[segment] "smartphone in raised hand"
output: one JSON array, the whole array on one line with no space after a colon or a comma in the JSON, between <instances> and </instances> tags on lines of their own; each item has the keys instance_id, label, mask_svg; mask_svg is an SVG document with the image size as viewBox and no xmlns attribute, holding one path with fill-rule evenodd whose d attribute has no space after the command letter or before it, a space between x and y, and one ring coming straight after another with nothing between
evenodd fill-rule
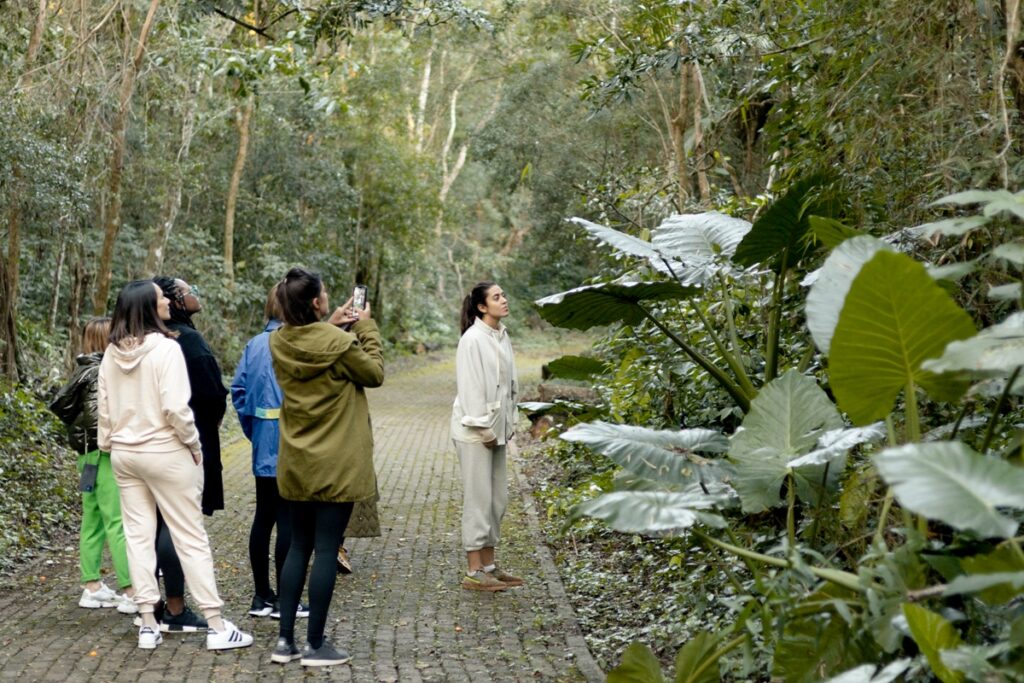
<instances>
[{"instance_id":1,"label":"smartphone in raised hand","mask_svg":"<svg viewBox=\"0 0 1024 683\"><path fill-rule=\"evenodd\" d=\"M353 290L352 299L352 312L365 310L367 302L367 288L365 285L357 284Z\"/></svg>"}]
</instances>

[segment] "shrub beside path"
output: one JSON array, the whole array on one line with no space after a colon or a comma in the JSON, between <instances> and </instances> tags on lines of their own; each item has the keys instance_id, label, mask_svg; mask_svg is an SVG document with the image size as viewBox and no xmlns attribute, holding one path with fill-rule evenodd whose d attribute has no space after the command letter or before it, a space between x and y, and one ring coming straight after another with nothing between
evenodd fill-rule
<instances>
[{"instance_id":1,"label":"shrub beside path","mask_svg":"<svg viewBox=\"0 0 1024 683\"><path fill-rule=\"evenodd\" d=\"M348 540L355 574L339 577L327 627L328 638L353 654L352 664L306 671L296 662L283 666L269 662L278 622L246 615L253 592L246 548L254 498L248 443L238 439L224 451L226 509L207 519L226 616L257 638L253 648L217 653L208 652L201 634L165 634L163 645L153 652L137 650L137 630L128 618L111 609L89 610L78 608L77 557L74 547L49 551L0 591L0 680L55 681L232 681L313 679L376 682L409 681L596 681L604 678L587 649L546 546L522 475L513 464L511 505L503 527L507 535L499 556L507 567L527 579L527 586L494 594L467 592L458 585L463 566L459 529L461 498L457 460L448 440L448 419L454 388L454 363L448 358L423 362L388 377L384 387L369 391L374 428L383 537ZM520 373L528 381L538 364L524 357ZM299 619L296 637L303 638L305 625Z\"/></svg>"}]
</instances>

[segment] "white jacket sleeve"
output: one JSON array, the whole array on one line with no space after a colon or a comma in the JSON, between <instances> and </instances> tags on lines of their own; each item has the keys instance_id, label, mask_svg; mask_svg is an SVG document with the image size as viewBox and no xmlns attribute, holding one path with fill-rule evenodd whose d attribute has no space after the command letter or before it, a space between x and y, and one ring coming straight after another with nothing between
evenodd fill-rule
<instances>
[{"instance_id":1,"label":"white jacket sleeve","mask_svg":"<svg viewBox=\"0 0 1024 683\"><path fill-rule=\"evenodd\" d=\"M189 378L183 354L178 344L173 342L167 346L166 356L159 370L159 392L162 411L166 420L175 432L181 442L194 454L201 453L201 448L192 410L188 404L191 397Z\"/></svg>"},{"instance_id":2,"label":"white jacket sleeve","mask_svg":"<svg viewBox=\"0 0 1024 683\"><path fill-rule=\"evenodd\" d=\"M493 438L493 429L500 403L488 403L487 398L487 378L485 352L485 345L474 335L461 339L456 356L456 371L458 403L463 413L461 421L462 426L488 431L483 440L488 441Z\"/></svg>"},{"instance_id":3,"label":"white jacket sleeve","mask_svg":"<svg viewBox=\"0 0 1024 683\"><path fill-rule=\"evenodd\" d=\"M105 365L109 365L109 359L106 363L102 362L98 373L97 392L97 448L102 451L109 453L111 449L111 425L106 380Z\"/></svg>"}]
</instances>

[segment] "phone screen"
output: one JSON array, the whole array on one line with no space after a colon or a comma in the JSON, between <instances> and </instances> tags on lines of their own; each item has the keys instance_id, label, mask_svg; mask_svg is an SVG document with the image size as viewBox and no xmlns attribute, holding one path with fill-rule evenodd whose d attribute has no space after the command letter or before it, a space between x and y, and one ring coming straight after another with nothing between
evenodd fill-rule
<instances>
[{"instance_id":1,"label":"phone screen","mask_svg":"<svg viewBox=\"0 0 1024 683\"><path fill-rule=\"evenodd\" d=\"M356 285L353 291L352 302L352 308L355 310L364 310L366 307L367 287L364 285Z\"/></svg>"}]
</instances>

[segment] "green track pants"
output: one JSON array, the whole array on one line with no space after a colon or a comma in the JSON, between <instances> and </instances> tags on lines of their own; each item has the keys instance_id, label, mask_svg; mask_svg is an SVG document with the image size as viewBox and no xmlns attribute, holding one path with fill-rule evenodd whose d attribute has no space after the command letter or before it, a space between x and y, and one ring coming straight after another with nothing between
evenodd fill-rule
<instances>
[{"instance_id":1,"label":"green track pants","mask_svg":"<svg viewBox=\"0 0 1024 683\"><path fill-rule=\"evenodd\" d=\"M132 585L128 565L122 521L119 490L112 470L109 453L96 450L78 457L78 469L80 473L86 463L96 464L98 468L95 489L91 492L82 492L82 512L79 547L81 583L100 580L100 572L104 543L108 545L116 574L118 588L123 589Z\"/></svg>"}]
</instances>

